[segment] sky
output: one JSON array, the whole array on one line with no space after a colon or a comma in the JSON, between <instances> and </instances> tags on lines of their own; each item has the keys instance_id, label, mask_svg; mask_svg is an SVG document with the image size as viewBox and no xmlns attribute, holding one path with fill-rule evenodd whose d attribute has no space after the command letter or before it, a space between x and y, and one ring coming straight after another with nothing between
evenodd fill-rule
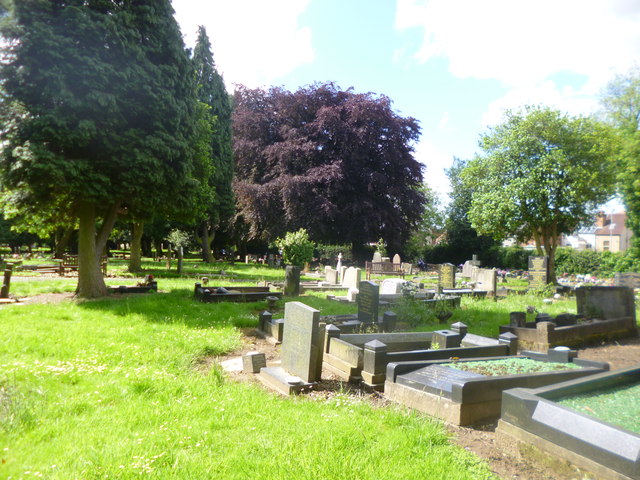
<instances>
[{"instance_id":1,"label":"sky","mask_svg":"<svg viewBox=\"0 0 640 480\"><path fill-rule=\"evenodd\" d=\"M388 96L397 114L418 119L423 134L415 147L415 158L426 166L424 179L445 200L450 187L444 171L455 158L470 159L479 152L478 139L490 126L501 123L504 111L529 104L550 106L572 115L589 114L599 110L599 99L608 82L640 62L640 0L207 0L171 0L187 46L193 49L199 24L206 27L217 68L231 93L237 83L253 88L279 86L292 90L318 82L333 81L342 88Z\"/></svg>"}]
</instances>

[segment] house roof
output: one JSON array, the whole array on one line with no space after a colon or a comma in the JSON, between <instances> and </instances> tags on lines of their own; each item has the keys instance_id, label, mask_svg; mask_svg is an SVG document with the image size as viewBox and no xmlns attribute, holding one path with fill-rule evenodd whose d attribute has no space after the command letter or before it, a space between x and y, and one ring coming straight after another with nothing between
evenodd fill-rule
<instances>
[{"instance_id":1,"label":"house roof","mask_svg":"<svg viewBox=\"0 0 640 480\"><path fill-rule=\"evenodd\" d=\"M625 222L627 217L626 212L619 212L606 215L604 226L597 228L595 232L596 235L601 235L605 236L614 235L623 235L626 230Z\"/></svg>"}]
</instances>

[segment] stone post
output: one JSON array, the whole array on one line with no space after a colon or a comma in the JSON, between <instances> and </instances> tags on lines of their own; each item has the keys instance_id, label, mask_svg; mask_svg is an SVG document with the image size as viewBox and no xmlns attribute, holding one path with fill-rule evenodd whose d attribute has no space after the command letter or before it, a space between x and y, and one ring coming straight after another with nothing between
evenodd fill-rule
<instances>
[{"instance_id":1,"label":"stone post","mask_svg":"<svg viewBox=\"0 0 640 480\"><path fill-rule=\"evenodd\" d=\"M397 316L394 312L390 311L383 312L382 327L383 332L392 332L395 330L397 322Z\"/></svg>"},{"instance_id":2,"label":"stone post","mask_svg":"<svg viewBox=\"0 0 640 480\"><path fill-rule=\"evenodd\" d=\"M272 319L272 315L273 314L268 311L264 311L259 314L259 327L261 331L266 332L266 325L267 323L271 323Z\"/></svg>"},{"instance_id":3,"label":"stone post","mask_svg":"<svg viewBox=\"0 0 640 480\"><path fill-rule=\"evenodd\" d=\"M509 350L509 355L517 355L518 351L518 337L514 334L510 332L507 332L500 335L498 339L500 344L504 344L508 346Z\"/></svg>"},{"instance_id":4,"label":"stone post","mask_svg":"<svg viewBox=\"0 0 640 480\"><path fill-rule=\"evenodd\" d=\"M326 326L325 339L324 352L329 354L331 339L335 338L339 338L340 334L340 329L336 326L331 324Z\"/></svg>"},{"instance_id":5,"label":"stone post","mask_svg":"<svg viewBox=\"0 0 640 480\"><path fill-rule=\"evenodd\" d=\"M457 322L451 325L451 329L455 332L457 332L462 337L463 337L467 334L468 330L468 329L467 325L461 322Z\"/></svg>"},{"instance_id":6,"label":"stone post","mask_svg":"<svg viewBox=\"0 0 640 480\"><path fill-rule=\"evenodd\" d=\"M373 340L364 345L362 378L364 383L373 389L380 390L383 386L386 375L387 355L387 345L377 340Z\"/></svg>"}]
</instances>

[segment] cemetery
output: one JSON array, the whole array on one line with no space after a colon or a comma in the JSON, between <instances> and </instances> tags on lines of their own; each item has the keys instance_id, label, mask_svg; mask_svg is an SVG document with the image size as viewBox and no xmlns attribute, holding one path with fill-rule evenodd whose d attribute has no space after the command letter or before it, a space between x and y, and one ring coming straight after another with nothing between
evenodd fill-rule
<instances>
[{"instance_id":1,"label":"cemetery","mask_svg":"<svg viewBox=\"0 0 640 480\"><path fill-rule=\"evenodd\" d=\"M356 2L336 11L319 2L211 2L205 6L182 0L140 2L35 0L0 3L2 144L0 161L0 479L249 479L640 480L640 241L639 143L640 71L627 44L639 30L636 6L580 4L580 10L539 6L465 5L434 1ZM541 98L537 105L516 104L525 92ZM549 25L542 37L532 33L544 19ZM546 104L575 106L571 114ZM553 55L587 61L560 62ZM596 30L599 47L589 49Z\"/></svg>"}]
</instances>

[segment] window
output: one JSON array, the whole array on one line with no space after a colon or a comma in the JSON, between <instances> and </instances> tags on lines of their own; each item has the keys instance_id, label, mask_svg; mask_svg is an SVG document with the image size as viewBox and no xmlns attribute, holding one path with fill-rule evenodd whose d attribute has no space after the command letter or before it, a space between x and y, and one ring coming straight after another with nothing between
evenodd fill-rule
<instances>
[{"instance_id":1,"label":"window","mask_svg":"<svg viewBox=\"0 0 640 480\"><path fill-rule=\"evenodd\" d=\"M603 241L603 251L609 251L610 249L610 241Z\"/></svg>"}]
</instances>

